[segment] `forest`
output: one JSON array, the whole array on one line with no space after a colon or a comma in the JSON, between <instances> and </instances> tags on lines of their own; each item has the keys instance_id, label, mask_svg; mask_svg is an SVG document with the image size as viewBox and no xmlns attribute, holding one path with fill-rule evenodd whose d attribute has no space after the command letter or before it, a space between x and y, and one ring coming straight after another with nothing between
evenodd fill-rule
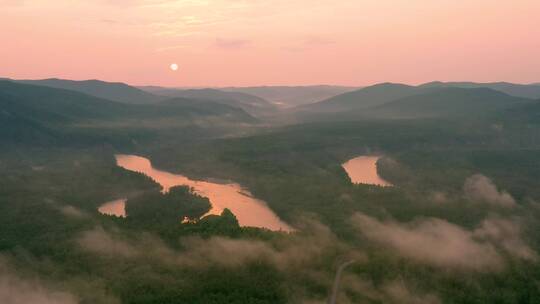
<instances>
[{"instance_id":1,"label":"forest","mask_svg":"<svg viewBox=\"0 0 540 304\"><path fill-rule=\"evenodd\" d=\"M540 234L540 157L540 123L537 104L525 102L478 117L455 115L411 118L363 117L347 119L331 114L324 119L283 124L272 118L254 116L237 107L175 99L152 105L128 105L62 90L13 86L5 82L0 93L4 111L0 124L13 127L1 134L0 171L0 289L15 290L27 304L44 298L53 303L324 303L329 296L336 269L346 261L354 260L344 273L338 299L342 303L540 303ZM163 194L161 186L147 176L117 167L115 154L145 155L158 168L200 180L211 179L236 180L296 230L287 232L240 226L234 214L226 208L221 215L202 216L210 210L210 201L188 187L178 186ZM377 172L394 187L354 184L341 165L357 155L380 155ZM125 197L127 218L100 214L97 210L103 202Z\"/></svg>"}]
</instances>

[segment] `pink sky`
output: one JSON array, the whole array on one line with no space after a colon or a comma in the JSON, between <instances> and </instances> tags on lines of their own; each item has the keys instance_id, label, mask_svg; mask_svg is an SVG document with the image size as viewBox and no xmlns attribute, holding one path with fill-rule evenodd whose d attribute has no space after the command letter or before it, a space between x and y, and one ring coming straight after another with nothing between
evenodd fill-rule
<instances>
[{"instance_id":1,"label":"pink sky","mask_svg":"<svg viewBox=\"0 0 540 304\"><path fill-rule=\"evenodd\" d=\"M387 81L413 84L435 80L509 81L523 83L540 82L540 1L534 0L210 0L0 0L0 77L25 78L40 78L99 79L140 85L195 86L295 85L322 84L363 85ZM179 70L174 72L169 69L171 63L179 64Z\"/></svg>"}]
</instances>

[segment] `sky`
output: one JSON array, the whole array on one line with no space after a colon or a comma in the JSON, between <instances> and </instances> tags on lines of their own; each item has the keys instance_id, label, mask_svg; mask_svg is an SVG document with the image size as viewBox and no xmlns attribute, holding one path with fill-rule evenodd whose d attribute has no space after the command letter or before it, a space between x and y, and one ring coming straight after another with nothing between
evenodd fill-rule
<instances>
[{"instance_id":1,"label":"sky","mask_svg":"<svg viewBox=\"0 0 540 304\"><path fill-rule=\"evenodd\" d=\"M314 84L331 84L359 86L382 82L397 82L415 84L436 80L445 81L505 81L521 83L540 82L540 0L237 0L0 0L0 76L21 79L62 78L82 80L93 79L124 82L137 85L189 86L309 85ZM178 64L176 72L170 68L171 64Z\"/></svg>"}]
</instances>

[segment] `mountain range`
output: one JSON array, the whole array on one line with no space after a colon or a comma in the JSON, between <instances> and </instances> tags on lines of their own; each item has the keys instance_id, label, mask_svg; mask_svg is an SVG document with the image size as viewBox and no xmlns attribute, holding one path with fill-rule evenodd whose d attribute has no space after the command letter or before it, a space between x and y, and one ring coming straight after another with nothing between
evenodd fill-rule
<instances>
[{"instance_id":1,"label":"mountain range","mask_svg":"<svg viewBox=\"0 0 540 304\"><path fill-rule=\"evenodd\" d=\"M452 87L467 88L487 88L502 92L512 96L535 99L540 99L540 83L526 84L517 84L505 82L480 83L470 82L439 82L430 82L422 85L419 87L432 88Z\"/></svg>"},{"instance_id":2,"label":"mountain range","mask_svg":"<svg viewBox=\"0 0 540 304\"><path fill-rule=\"evenodd\" d=\"M239 92L229 92L211 88L197 89L180 89L151 86L139 87L150 93L161 96L172 97L179 97L200 100L209 100L233 106L240 108L254 115L261 115L276 111L276 106L264 99L250 94Z\"/></svg>"},{"instance_id":3,"label":"mountain range","mask_svg":"<svg viewBox=\"0 0 540 304\"><path fill-rule=\"evenodd\" d=\"M480 116L521 104L530 103L536 103L535 99L540 98L540 91L537 97L533 93L537 85L510 85L487 87L483 87L479 84L473 83L447 83L434 82L417 86L391 83L382 83L339 95L316 103L296 107L294 111L301 120L327 120L379 118L391 119L404 118L460 117L473 116Z\"/></svg>"},{"instance_id":4,"label":"mountain range","mask_svg":"<svg viewBox=\"0 0 540 304\"><path fill-rule=\"evenodd\" d=\"M256 117L264 118L295 116L296 120L281 119L287 123L298 121L374 119L398 119L452 117L482 117L495 112L506 113L516 113L511 108L531 103L535 104L540 97L540 84L525 85L500 82L494 83L452 82L431 82L416 86L394 83L382 83L358 89L337 86L267 87L183 89L152 86L135 87L122 83L115 83L96 80L79 81L56 79L39 80L2 80L0 88L3 120L17 118L37 123L41 120L51 122L109 119L117 120L122 118L141 119L175 117L184 119L196 117L219 117L233 121L254 122ZM298 106L285 109L275 104L280 98ZM314 101L324 96L331 96L321 101ZM533 105L531 112L537 111Z\"/></svg>"},{"instance_id":5,"label":"mountain range","mask_svg":"<svg viewBox=\"0 0 540 304\"><path fill-rule=\"evenodd\" d=\"M267 86L245 87L230 87L220 88L224 91L245 93L257 96L267 100L282 108L286 108L318 102L349 91L357 90L359 88L357 87L322 85L315 85L311 86Z\"/></svg>"},{"instance_id":6,"label":"mountain range","mask_svg":"<svg viewBox=\"0 0 540 304\"><path fill-rule=\"evenodd\" d=\"M79 81L51 78L52 79L34 80L16 80L16 82L27 84L43 86L74 91L83 93L97 97L119 102L135 104L142 104L154 102L165 99L161 96L158 96L144 91L132 86L123 83L115 82L108 82L97 80L87 80Z\"/></svg>"},{"instance_id":7,"label":"mountain range","mask_svg":"<svg viewBox=\"0 0 540 304\"><path fill-rule=\"evenodd\" d=\"M258 121L242 109L213 101L206 101L183 98L170 98L149 104L129 104L105 99L74 91L2 80L0 80L0 141L23 142L53 136L61 136L67 132L79 131L85 128L95 129L106 128L136 128L144 125L154 128L171 128L196 124L203 122L210 126L220 126L224 123L254 123Z\"/></svg>"}]
</instances>

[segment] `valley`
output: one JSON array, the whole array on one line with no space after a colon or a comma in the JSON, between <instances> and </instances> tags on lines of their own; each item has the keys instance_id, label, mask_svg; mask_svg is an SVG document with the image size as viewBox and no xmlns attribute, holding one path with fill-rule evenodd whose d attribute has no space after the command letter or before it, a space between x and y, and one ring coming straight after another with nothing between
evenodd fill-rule
<instances>
[{"instance_id":1,"label":"valley","mask_svg":"<svg viewBox=\"0 0 540 304\"><path fill-rule=\"evenodd\" d=\"M0 304L540 304L540 31L539 0L500 1L216 0L0 0L0 24L3 42L0 51Z\"/></svg>"},{"instance_id":2,"label":"valley","mask_svg":"<svg viewBox=\"0 0 540 304\"><path fill-rule=\"evenodd\" d=\"M323 302L327 298L337 261L353 259L358 262L349 266L339 296L342 301L374 303L391 302L389 290L401 279L407 292L434 299L435 303L465 303L473 297L480 303L526 301L533 303L540 296L535 280L540 279L538 222L540 125L536 113L538 101L485 90L446 90L405 97L395 95L380 105L365 108L382 115L356 115L352 109L322 108L314 115L307 117L302 107L255 115L233 105L198 99L174 99L133 105L70 91L4 82L1 88L3 110L1 139L0 216L0 249L8 264L46 280L52 289L66 291L87 302L104 303L158 303L169 302L212 303L282 303ZM422 250L419 244L463 246L468 249L449 256ZM419 105L412 116L401 108Z\"/></svg>"}]
</instances>

